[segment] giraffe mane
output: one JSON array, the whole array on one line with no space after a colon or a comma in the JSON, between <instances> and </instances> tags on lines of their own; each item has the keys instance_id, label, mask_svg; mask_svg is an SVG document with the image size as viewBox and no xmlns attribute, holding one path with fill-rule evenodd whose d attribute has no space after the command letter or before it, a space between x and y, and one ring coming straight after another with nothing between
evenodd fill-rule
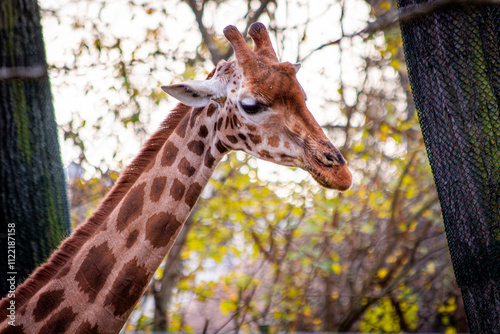
<instances>
[{"instance_id":1,"label":"giraffe mane","mask_svg":"<svg viewBox=\"0 0 500 334\"><path fill-rule=\"evenodd\" d=\"M40 266L16 289L15 294L16 308L20 309L25 303L28 300L42 288L71 260L78 251L94 234L119 203L122 198L134 184L138 178L157 154L166 141L184 117L192 108L180 103L179 103L162 123L160 127L147 141L136 158L132 161L122 173L114 186L95 212L62 243L57 250L53 252L48 261ZM7 308L11 300L6 296L0 302L0 319L5 319L7 316Z\"/></svg>"}]
</instances>

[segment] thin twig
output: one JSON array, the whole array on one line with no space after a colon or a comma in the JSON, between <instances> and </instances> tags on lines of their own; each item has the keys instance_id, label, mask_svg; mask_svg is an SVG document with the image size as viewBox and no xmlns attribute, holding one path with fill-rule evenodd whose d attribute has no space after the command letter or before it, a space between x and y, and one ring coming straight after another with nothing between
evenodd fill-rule
<instances>
[{"instance_id":1,"label":"thin twig","mask_svg":"<svg viewBox=\"0 0 500 334\"><path fill-rule=\"evenodd\" d=\"M487 5L500 5L500 0L441 0L437 1L431 1L427 3L422 3L414 5L410 5L400 9L392 9L386 12L373 22L367 24L367 26L361 30L352 34L345 35L335 40L325 43L314 49L301 59L303 62L314 53L328 46L339 44L344 38L351 38L365 34L364 40L368 39L372 35L377 32L387 28L397 22L407 22L418 19L441 10L450 9L456 9L460 6Z\"/></svg>"}]
</instances>

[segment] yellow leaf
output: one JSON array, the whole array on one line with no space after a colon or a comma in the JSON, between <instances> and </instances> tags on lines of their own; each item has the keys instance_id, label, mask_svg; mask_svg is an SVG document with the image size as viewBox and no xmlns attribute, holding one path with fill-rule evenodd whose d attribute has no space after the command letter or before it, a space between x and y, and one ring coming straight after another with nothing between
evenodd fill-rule
<instances>
[{"instance_id":1,"label":"yellow leaf","mask_svg":"<svg viewBox=\"0 0 500 334\"><path fill-rule=\"evenodd\" d=\"M331 268L332 268L332 270L336 275L340 275L341 271L342 271L341 268L340 264L337 262L333 264Z\"/></svg>"},{"instance_id":2,"label":"yellow leaf","mask_svg":"<svg viewBox=\"0 0 500 334\"><path fill-rule=\"evenodd\" d=\"M358 153L364 151L365 147L363 143L358 143L351 149L356 153Z\"/></svg>"},{"instance_id":3,"label":"yellow leaf","mask_svg":"<svg viewBox=\"0 0 500 334\"><path fill-rule=\"evenodd\" d=\"M381 268L383 269L379 269L377 273L377 275L378 277L383 279L388 273L388 270L385 268Z\"/></svg>"},{"instance_id":4,"label":"yellow leaf","mask_svg":"<svg viewBox=\"0 0 500 334\"><path fill-rule=\"evenodd\" d=\"M387 11L391 9L391 4L387 1L383 1L383 2L379 4L379 7L384 10Z\"/></svg>"},{"instance_id":5,"label":"yellow leaf","mask_svg":"<svg viewBox=\"0 0 500 334\"><path fill-rule=\"evenodd\" d=\"M156 280L161 280L163 276L164 268L161 267L157 269L154 276Z\"/></svg>"},{"instance_id":6,"label":"yellow leaf","mask_svg":"<svg viewBox=\"0 0 500 334\"><path fill-rule=\"evenodd\" d=\"M311 308L309 306L305 306L303 312L304 316L307 317L311 316Z\"/></svg>"},{"instance_id":7,"label":"yellow leaf","mask_svg":"<svg viewBox=\"0 0 500 334\"><path fill-rule=\"evenodd\" d=\"M453 327L447 327L445 331L445 334L453 334L457 333L455 328Z\"/></svg>"},{"instance_id":8,"label":"yellow leaf","mask_svg":"<svg viewBox=\"0 0 500 334\"><path fill-rule=\"evenodd\" d=\"M182 280L178 285L179 286L177 286L179 290L184 290L184 291L189 289L189 286L186 280Z\"/></svg>"},{"instance_id":9,"label":"yellow leaf","mask_svg":"<svg viewBox=\"0 0 500 334\"><path fill-rule=\"evenodd\" d=\"M228 313L236 311L237 307L236 306L233 302L229 301L224 301L220 303L220 307L222 314L227 315Z\"/></svg>"},{"instance_id":10,"label":"yellow leaf","mask_svg":"<svg viewBox=\"0 0 500 334\"><path fill-rule=\"evenodd\" d=\"M395 58L394 57L391 61L392 68L393 67L395 68L393 69L399 70L401 67L401 63Z\"/></svg>"},{"instance_id":11,"label":"yellow leaf","mask_svg":"<svg viewBox=\"0 0 500 334\"><path fill-rule=\"evenodd\" d=\"M294 299L298 296L300 292L296 289L292 288L288 291L288 297L292 299Z\"/></svg>"},{"instance_id":12,"label":"yellow leaf","mask_svg":"<svg viewBox=\"0 0 500 334\"><path fill-rule=\"evenodd\" d=\"M382 123L380 127L381 132L385 133L389 133L391 129L390 128L386 123Z\"/></svg>"}]
</instances>

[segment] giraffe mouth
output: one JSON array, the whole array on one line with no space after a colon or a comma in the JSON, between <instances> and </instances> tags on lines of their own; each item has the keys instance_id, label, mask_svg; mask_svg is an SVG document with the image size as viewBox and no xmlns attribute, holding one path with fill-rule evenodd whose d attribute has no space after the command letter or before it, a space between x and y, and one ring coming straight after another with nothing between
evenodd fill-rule
<instances>
[{"instance_id":1,"label":"giraffe mouth","mask_svg":"<svg viewBox=\"0 0 500 334\"><path fill-rule=\"evenodd\" d=\"M346 162L340 153L333 154L329 152L321 153L322 158L319 158L318 155L309 151L306 155L306 162L303 168L310 173L313 178L322 186L329 189L334 189L342 191L348 190L352 184L352 176L347 166Z\"/></svg>"},{"instance_id":2,"label":"giraffe mouth","mask_svg":"<svg viewBox=\"0 0 500 334\"><path fill-rule=\"evenodd\" d=\"M348 168L344 165L345 166L336 166L328 167L327 170L319 170L315 168L310 166L306 167L306 169L317 182L322 186L329 189L335 189L341 191L346 191L351 187L352 183L352 176Z\"/></svg>"}]
</instances>

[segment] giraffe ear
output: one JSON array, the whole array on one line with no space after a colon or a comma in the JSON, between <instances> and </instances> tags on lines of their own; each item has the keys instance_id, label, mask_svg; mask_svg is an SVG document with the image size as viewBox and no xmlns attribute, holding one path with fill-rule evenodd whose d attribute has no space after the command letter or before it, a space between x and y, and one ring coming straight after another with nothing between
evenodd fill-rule
<instances>
[{"instance_id":1,"label":"giraffe ear","mask_svg":"<svg viewBox=\"0 0 500 334\"><path fill-rule=\"evenodd\" d=\"M209 80L200 81L196 80L197 81L188 81L183 83L171 85L161 86L162 90L185 104L192 107L202 107L207 105L211 99L219 97L223 95L215 81Z\"/></svg>"},{"instance_id":2,"label":"giraffe ear","mask_svg":"<svg viewBox=\"0 0 500 334\"><path fill-rule=\"evenodd\" d=\"M297 73L299 71L301 67L301 63L297 63L293 64L296 70Z\"/></svg>"}]
</instances>

